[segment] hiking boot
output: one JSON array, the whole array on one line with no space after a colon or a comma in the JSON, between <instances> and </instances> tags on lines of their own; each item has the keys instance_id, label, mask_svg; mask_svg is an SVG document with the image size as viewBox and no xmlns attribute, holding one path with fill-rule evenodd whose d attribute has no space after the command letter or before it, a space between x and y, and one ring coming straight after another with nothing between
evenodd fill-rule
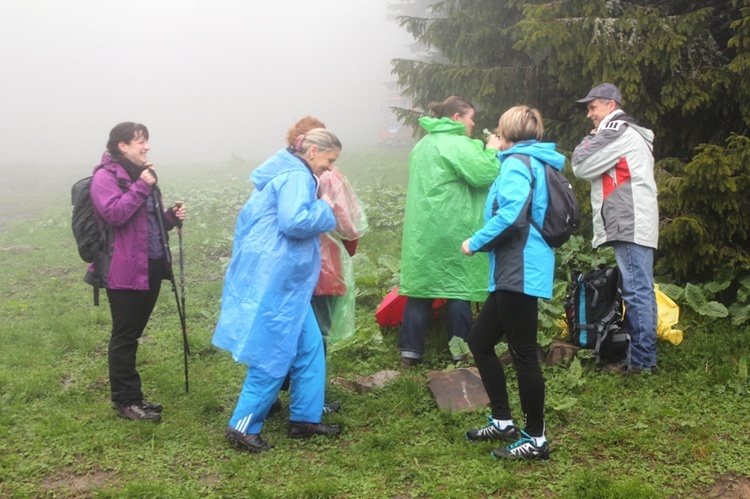
<instances>
[{"instance_id":1,"label":"hiking boot","mask_svg":"<svg viewBox=\"0 0 750 499\"><path fill-rule=\"evenodd\" d=\"M421 362L421 359L416 358L402 357L401 360L401 366L406 368L418 366Z\"/></svg>"},{"instance_id":2,"label":"hiking boot","mask_svg":"<svg viewBox=\"0 0 750 499\"><path fill-rule=\"evenodd\" d=\"M161 413L163 409L163 407L161 404L148 401L144 398L141 402L141 405L144 410L149 410L156 413Z\"/></svg>"},{"instance_id":3,"label":"hiking boot","mask_svg":"<svg viewBox=\"0 0 750 499\"><path fill-rule=\"evenodd\" d=\"M117 412L117 417L139 421L159 422L161 418L160 413L144 408L141 400L136 402L130 402L126 403L116 402L113 405Z\"/></svg>"},{"instance_id":4,"label":"hiking boot","mask_svg":"<svg viewBox=\"0 0 750 499\"><path fill-rule=\"evenodd\" d=\"M519 440L512 444L504 448L496 449L491 452L492 457L497 460L502 460L506 459L515 460L527 459L532 460L541 460L545 461L549 460L549 445L546 441L540 446L536 445L534 439L521 430Z\"/></svg>"},{"instance_id":5,"label":"hiking boot","mask_svg":"<svg viewBox=\"0 0 750 499\"><path fill-rule=\"evenodd\" d=\"M274 447L263 440L260 434L249 434L243 433L229 426L228 426L225 432L225 436L231 445L238 448L247 450L254 453L258 453L272 449Z\"/></svg>"},{"instance_id":6,"label":"hiking boot","mask_svg":"<svg viewBox=\"0 0 750 499\"><path fill-rule=\"evenodd\" d=\"M144 399L140 401L141 408L146 411L154 412L159 414L163 411L163 407L161 404L147 401L148 400ZM112 402L112 407L114 410L118 410L120 404L116 402Z\"/></svg>"},{"instance_id":7,"label":"hiking boot","mask_svg":"<svg viewBox=\"0 0 750 499\"><path fill-rule=\"evenodd\" d=\"M620 375L624 375L628 374L628 364L624 361L620 361L616 362L601 365L601 370L611 373Z\"/></svg>"},{"instance_id":8,"label":"hiking boot","mask_svg":"<svg viewBox=\"0 0 750 499\"><path fill-rule=\"evenodd\" d=\"M495 441L499 440L503 441L512 442L518 438L518 430L514 425L510 425L502 430L497 427L494 422L492 416L488 416L488 425L480 429L474 429L470 430L465 433L467 440L472 442L487 441Z\"/></svg>"},{"instance_id":9,"label":"hiking boot","mask_svg":"<svg viewBox=\"0 0 750 499\"><path fill-rule=\"evenodd\" d=\"M338 401L335 401L324 404L323 411L324 415L328 414L337 413L341 410L341 405Z\"/></svg>"},{"instance_id":10,"label":"hiking boot","mask_svg":"<svg viewBox=\"0 0 750 499\"><path fill-rule=\"evenodd\" d=\"M292 438L308 438L315 435L334 436L341 434L341 429L340 425L319 423L301 422L290 421L289 424L288 435Z\"/></svg>"}]
</instances>

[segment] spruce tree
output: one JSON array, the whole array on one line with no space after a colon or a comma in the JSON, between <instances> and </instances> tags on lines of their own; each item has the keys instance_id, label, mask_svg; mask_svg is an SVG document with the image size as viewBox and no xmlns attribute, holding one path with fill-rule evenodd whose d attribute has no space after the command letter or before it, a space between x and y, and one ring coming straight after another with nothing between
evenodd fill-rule
<instances>
[{"instance_id":1,"label":"spruce tree","mask_svg":"<svg viewBox=\"0 0 750 499\"><path fill-rule=\"evenodd\" d=\"M593 86L606 81L618 85L624 96L623 108L654 131L662 224L658 267L678 281L707 278L722 265L747 265L750 222L739 210L747 208L738 198L745 195L741 190L730 202L726 195L745 185L746 167L734 163L750 155L750 147L744 138L750 130L750 0L558 0L420 0L400 3L410 5L413 10L403 10L397 21L429 50L420 57L393 60L393 70L403 91L423 110L428 102L455 94L467 98L478 107L476 134L484 128L494 128L501 113L511 106L523 103L540 109L545 118L545 139L555 141L563 152L571 152L590 127L583 108L575 104ZM588 205L586 185L574 182L583 207ZM701 249L682 246L700 233ZM700 175L710 164L711 182ZM412 125L418 116L413 112L409 117ZM729 216L730 226L721 226ZM590 225L583 234L590 236Z\"/></svg>"}]
</instances>

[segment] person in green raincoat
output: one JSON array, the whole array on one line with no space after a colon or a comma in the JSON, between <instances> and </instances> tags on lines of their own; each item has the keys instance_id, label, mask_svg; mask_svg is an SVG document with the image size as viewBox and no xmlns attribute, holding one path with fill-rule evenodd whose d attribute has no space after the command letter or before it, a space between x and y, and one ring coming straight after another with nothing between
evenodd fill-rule
<instances>
[{"instance_id":1,"label":"person in green raincoat","mask_svg":"<svg viewBox=\"0 0 750 499\"><path fill-rule=\"evenodd\" d=\"M499 174L500 163L497 158L499 139L493 134L486 143L470 138L474 122L474 108L467 100L452 95L443 102L429 104L435 117L422 117L419 121L428 134L417 143L410 156L401 259L399 294L407 296L400 334L402 366L418 365L424 353L424 341L433 300L441 297L447 300L447 334L467 339L472 323L471 301L484 301L487 295L488 261L462 258L461 243L483 226L482 213L488 190Z\"/></svg>"}]
</instances>

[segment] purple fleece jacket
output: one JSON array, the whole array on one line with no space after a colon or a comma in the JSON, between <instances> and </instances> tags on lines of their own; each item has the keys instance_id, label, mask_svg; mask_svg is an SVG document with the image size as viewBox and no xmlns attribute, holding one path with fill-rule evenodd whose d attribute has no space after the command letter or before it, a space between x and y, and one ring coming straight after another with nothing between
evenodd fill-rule
<instances>
[{"instance_id":1,"label":"purple fleece jacket","mask_svg":"<svg viewBox=\"0 0 750 499\"><path fill-rule=\"evenodd\" d=\"M90 193L95 210L104 221L113 228L112 256L109 269L104 269L103 275L107 275L106 288L116 290L148 290L148 218L146 202L153 188L140 178L133 182L124 168L115 161L108 153L104 153L100 164L95 167ZM164 212L165 229L169 230L175 226L177 221L170 212Z\"/></svg>"}]
</instances>

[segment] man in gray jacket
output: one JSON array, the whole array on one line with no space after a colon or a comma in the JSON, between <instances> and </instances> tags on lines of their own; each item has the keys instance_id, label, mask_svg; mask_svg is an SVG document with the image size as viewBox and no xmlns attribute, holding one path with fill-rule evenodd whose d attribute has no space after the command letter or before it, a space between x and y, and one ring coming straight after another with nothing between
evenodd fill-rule
<instances>
[{"instance_id":1,"label":"man in gray jacket","mask_svg":"<svg viewBox=\"0 0 750 499\"><path fill-rule=\"evenodd\" d=\"M622 374L656 370L656 342L657 310L653 279L653 255L658 243L658 216L657 193L653 169L653 132L640 124L621 109L621 94L617 87L608 82L593 88L586 97L576 102L587 105L589 119L593 122L594 128L574 150L572 161L574 176L591 182L591 202L593 217L593 246L612 245L623 282L623 299L626 309L623 328L631 335L632 361L630 367L623 361L606 365L604 369Z\"/></svg>"}]
</instances>

